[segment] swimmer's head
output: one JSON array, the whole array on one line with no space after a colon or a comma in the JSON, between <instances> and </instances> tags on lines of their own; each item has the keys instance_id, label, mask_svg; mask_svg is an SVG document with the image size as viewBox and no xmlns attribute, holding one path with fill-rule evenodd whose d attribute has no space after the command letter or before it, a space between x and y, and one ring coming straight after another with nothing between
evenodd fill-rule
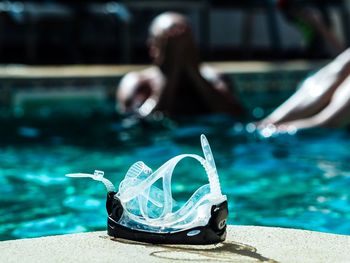
<instances>
[{"instance_id":1,"label":"swimmer's head","mask_svg":"<svg viewBox=\"0 0 350 263\"><path fill-rule=\"evenodd\" d=\"M176 63L176 58L179 54L184 55L183 53L187 52L191 52L196 49L194 42L190 24L186 17L178 13L172 12L166 12L157 16L152 22L149 29L149 37L148 41L149 47L149 54L154 63L160 67L164 65L167 61Z\"/></svg>"},{"instance_id":2,"label":"swimmer's head","mask_svg":"<svg viewBox=\"0 0 350 263\"><path fill-rule=\"evenodd\" d=\"M166 37L169 35L181 34L185 32L190 30L190 26L188 21L186 17L178 13L172 12L166 12L157 16L152 22L149 29L149 34L150 38L161 38Z\"/></svg>"}]
</instances>

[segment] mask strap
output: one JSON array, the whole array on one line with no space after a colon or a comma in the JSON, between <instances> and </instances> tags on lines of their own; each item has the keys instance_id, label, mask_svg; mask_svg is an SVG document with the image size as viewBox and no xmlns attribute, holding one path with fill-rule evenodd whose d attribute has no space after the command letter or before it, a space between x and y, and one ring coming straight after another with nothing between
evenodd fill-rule
<instances>
[{"instance_id":1,"label":"mask strap","mask_svg":"<svg viewBox=\"0 0 350 263\"><path fill-rule=\"evenodd\" d=\"M163 177L163 198L164 196L163 210L161 214L158 218L162 218L167 214L172 213L173 203L171 188L171 178L174 170L176 166L182 159L187 158L193 158L200 162L204 168L208 176L211 194L220 194L215 196L221 196L220 184L218 182L218 178L216 170L214 161L211 154L210 148L208 143L204 145L203 150L211 164L205 159L200 156L193 154L185 154L179 155L169 160L153 173L151 174L141 182L140 182L135 186L131 186L126 189L124 187L117 192L118 197L121 201L125 203L129 201L138 196L142 195L144 197L138 198L141 215L148 221L154 220L148 217L147 206L147 202L153 200L149 200L150 196L149 191L150 187L158 180ZM128 185L126 181L122 183ZM218 187L220 189L215 189Z\"/></svg>"},{"instance_id":2,"label":"mask strap","mask_svg":"<svg viewBox=\"0 0 350 263\"><path fill-rule=\"evenodd\" d=\"M211 150L210 146L205 136L201 134L201 141L203 153L204 153L205 159L200 156L193 154L182 154L172 158L165 163L153 173L149 173L149 176L146 178L136 186L132 186L128 185L128 189L123 189L119 188L119 196L122 201L126 202L132 199L138 195L153 184L160 178L166 178L163 181L163 191L171 193L171 178L173 171L175 167L183 158L190 157L195 159L199 161L202 165L207 173L211 191L213 194L222 195L218 176L214 159ZM132 167L135 165L147 170L151 171L151 169L141 162L136 162Z\"/></svg>"},{"instance_id":3,"label":"mask strap","mask_svg":"<svg viewBox=\"0 0 350 263\"><path fill-rule=\"evenodd\" d=\"M146 214L148 214L147 207L147 201L151 202L159 207L164 207L160 218L172 212L173 202L171 188L171 178L176 165L183 159L189 157L193 158L200 162L204 168L208 176L211 194L215 196L222 196L221 192L220 185L215 163L210 146L206 138L202 133L201 138L201 144L205 159L200 156L193 154L184 154L176 156L165 163L153 173L151 169L142 162L135 163L129 170L125 179L121 183L117 195L122 202L127 202L139 195L141 195L146 199L139 199L139 203L143 216L147 218ZM116 192L114 185L109 180L104 177L104 171L95 170L94 174L79 173L65 174L69 177L88 177L97 181L101 181L105 186L108 192ZM144 191L148 188L149 189L159 178L163 178L163 190L164 204L160 204L158 200L152 200L148 191ZM149 176L136 185L130 185L128 182L128 178L138 177L142 173ZM125 184L126 187L120 187Z\"/></svg>"},{"instance_id":4,"label":"mask strap","mask_svg":"<svg viewBox=\"0 0 350 263\"><path fill-rule=\"evenodd\" d=\"M221 190L219 179L215 163L209 143L205 135L203 133L201 136L201 142L202 148L206 162L205 164L202 164L206 170L208 177L209 182L211 191L214 195L220 196L222 195Z\"/></svg>"}]
</instances>

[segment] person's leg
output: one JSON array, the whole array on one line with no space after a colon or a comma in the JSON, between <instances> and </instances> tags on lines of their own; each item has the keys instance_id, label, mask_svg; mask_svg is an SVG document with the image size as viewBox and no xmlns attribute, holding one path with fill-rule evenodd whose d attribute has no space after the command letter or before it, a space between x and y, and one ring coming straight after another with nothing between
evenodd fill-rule
<instances>
[{"instance_id":1,"label":"person's leg","mask_svg":"<svg viewBox=\"0 0 350 263\"><path fill-rule=\"evenodd\" d=\"M315 115L328 105L335 91L338 87L350 73L350 49L348 49L327 65L315 74L306 79L301 86L289 99L268 116L260 122L262 125L271 123L274 124L278 124L295 120L302 119Z\"/></svg>"},{"instance_id":2,"label":"person's leg","mask_svg":"<svg viewBox=\"0 0 350 263\"><path fill-rule=\"evenodd\" d=\"M344 126L350 123L350 76L348 76L338 87L332 96L329 104L321 111L315 115L308 118L298 120L284 123L278 126L279 130L292 129L302 129L322 126L327 127L339 127Z\"/></svg>"}]
</instances>

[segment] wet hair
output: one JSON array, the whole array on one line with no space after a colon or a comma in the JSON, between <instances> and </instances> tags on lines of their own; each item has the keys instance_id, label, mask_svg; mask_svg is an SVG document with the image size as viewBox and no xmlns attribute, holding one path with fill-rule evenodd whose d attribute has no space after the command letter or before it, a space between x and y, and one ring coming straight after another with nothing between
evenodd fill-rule
<instances>
[{"instance_id":1,"label":"wet hair","mask_svg":"<svg viewBox=\"0 0 350 263\"><path fill-rule=\"evenodd\" d=\"M185 31L190 29L190 25L189 22L185 16L179 13L173 12L166 12L159 15L153 19L149 28L149 37L152 38L165 37L169 34L172 34L181 33Z\"/></svg>"}]
</instances>

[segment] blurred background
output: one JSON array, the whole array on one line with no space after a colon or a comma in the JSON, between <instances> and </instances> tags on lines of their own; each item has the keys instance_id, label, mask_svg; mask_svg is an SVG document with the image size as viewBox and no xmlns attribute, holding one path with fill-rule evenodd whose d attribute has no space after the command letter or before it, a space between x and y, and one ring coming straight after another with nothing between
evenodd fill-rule
<instances>
[{"instance_id":1,"label":"blurred background","mask_svg":"<svg viewBox=\"0 0 350 263\"><path fill-rule=\"evenodd\" d=\"M188 16L199 48L202 61L210 62L230 78L243 101L244 106L252 113L256 107L266 110L255 118L261 118L285 99L295 90L299 81L344 50L350 44L349 14L350 0L259 0L233 1L218 0L176 1L170 0L76 1L32 0L34 1L0 1L0 66L0 116L10 117L27 115L48 117L52 112L93 112L98 108L108 108L109 112L115 110L115 90L120 79L125 73L143 68L152 62L148 53L147 38L149 25L153 18L165 11L178 11ZM277 99L259 100L254 106L250 96L247 100L244 95L247 93L255 95L267 92Z\"/></svg>"},{"instance_id":2,"label":"blurred background","mask_svg":"<svg viewBox=\"0 0 350 263\"><path fill-rule=\"evenodd\" d=\"M349 0L252 0L240 1L218 0L214 1L206 0L181 1L165 0L142 0L104 1L100 0L74 1L35 0L31 1L0 1L0 64L15 63L38 65L49 64L122 64L149 63L146 44L149 22L159 13L171 10L187 14L194 28L195 35L205 61L258 60L274 60L312 58L316 59L328 58L335 53L331 50L337 48L319 44L317 49L311 47L318 36L312 29L301 23L299 18L293 13L295 9L306 8L316 10L320 20L333 32L342 44L349 45Z\"/></svg>"}]
</instances>

